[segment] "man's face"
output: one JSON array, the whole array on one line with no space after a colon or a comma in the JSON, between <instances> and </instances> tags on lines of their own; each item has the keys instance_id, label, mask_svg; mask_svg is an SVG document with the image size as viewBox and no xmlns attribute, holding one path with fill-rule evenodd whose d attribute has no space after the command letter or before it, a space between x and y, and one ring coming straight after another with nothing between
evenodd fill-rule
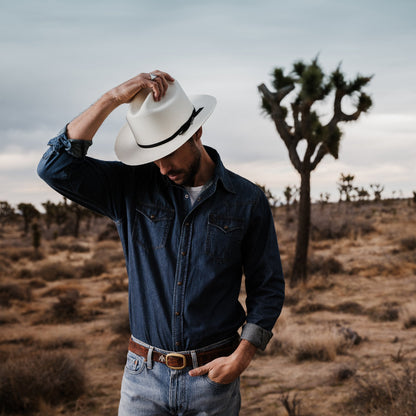
<instances>
[{"instance_id":1,"label":"man's face","mask_svg":"<svg viewBox=\"0 0 416 416\"><path fill-rule=\"evenodd\" d=\"M200 168L201 156L201 152L194 140L194 138L192 138L174 152L165 157L154 162L160 170L161 174L166 176L177 185L190 186L194 186L195 177Z\"/></svg>"}]
</instances>

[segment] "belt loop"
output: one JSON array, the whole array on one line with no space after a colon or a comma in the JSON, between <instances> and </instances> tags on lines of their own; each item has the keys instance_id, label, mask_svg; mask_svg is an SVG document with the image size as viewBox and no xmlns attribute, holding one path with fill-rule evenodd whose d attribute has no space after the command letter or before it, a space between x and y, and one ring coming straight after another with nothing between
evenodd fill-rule
<instances>
[{"instance_id":1,"label":"belt loop","mask_svg":"<svg viewBox=\"0 0 416 416\"><path fill-rule=\"evenodd\" d=\"M154 347L152 346L150 346L148 350L147 359L147 369L151 370L153 367L153 358L152 358Z\"/></svg>"},{"instance_id":2,"label":"belt loop","mask_svg":"<svg viewBox=\"0 0 416 416\"><path fill-rule=\"evenodd\" d=\"M198 363L197 355L196 351L192 350L191 352L191 356L192 360L193 368L197 368L199 366Z\"/></svg>"}]
</instances>

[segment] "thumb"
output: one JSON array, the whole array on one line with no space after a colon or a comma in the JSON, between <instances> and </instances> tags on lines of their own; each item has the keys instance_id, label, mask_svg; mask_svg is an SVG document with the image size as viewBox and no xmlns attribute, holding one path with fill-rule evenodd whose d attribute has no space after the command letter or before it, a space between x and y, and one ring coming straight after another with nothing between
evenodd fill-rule
<instances>
[{"instance_id":1,"label":"thumb","mask_svg":"<svg viewBox=\"0 0 416 416\"><path fill-rule=\"evenodd\" d=\"M188 374L193 377L196 376L200 376L208 373L210 369L209 368L207 365L203 365L205 366L198 367L194 369L190 370Z\"/></svg>"}]
</instances>

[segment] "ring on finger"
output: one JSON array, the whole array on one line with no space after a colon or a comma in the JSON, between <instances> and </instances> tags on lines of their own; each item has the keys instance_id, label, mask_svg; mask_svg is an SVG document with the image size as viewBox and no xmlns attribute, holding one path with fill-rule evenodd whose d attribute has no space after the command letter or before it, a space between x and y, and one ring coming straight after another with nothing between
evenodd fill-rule
<instances>
[{"instance_id":1,"label":"ring on finger","mask_svg":"<svg viewBox=\"0 0 416 416\"><path fill-rule=\"evenodd\" d=\"M148 74L150 75L150 80L153 81L158 77L158 76L152 73Z\"/></svg>"}]
</instances>

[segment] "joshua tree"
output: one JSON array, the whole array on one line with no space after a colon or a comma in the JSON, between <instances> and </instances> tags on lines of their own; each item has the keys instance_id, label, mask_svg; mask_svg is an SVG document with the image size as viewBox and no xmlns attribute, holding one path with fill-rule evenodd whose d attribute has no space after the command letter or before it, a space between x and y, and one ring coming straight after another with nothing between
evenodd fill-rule
<instances>
[{"instance_id":1,"label":"joshua tree","mask_svg":"<svg viewBox=\"0 0 416 416\"><path fill-rule=\"evenodd\" d=\"M356 191L357 195L358 201L365 201L369 199L370 195L368 191L363 187L357 187L353 189Z\"/></svg>"},{"instance_id":2,"label":"joshua tree","mask_svg":"<svg viewBox=\"0 0 416 416\"><path fill-rule=\"evenodd\" d=\"M6 223L6 222L14 220L14 219L16 215L14 208L6 201L0 201L0 224Z\"/></svg>"},{"instance_id":3,"label":"joshua tree","mask_svg":"<svg viewBox=\"0 0 416 416\"><path fill-rule=\"evenodd\" d=\"M41 243L41 233L40 228L37 222L34 222L32 225L32 244L34 248L35 254L38 254Z\"/></svg>"},{"instance_id":4,"label":"joshua tree","mask_svg":"<svg viewBox=\"0 0 416 416\"><path fill-rule=\"evenodd\" d=\"M383 186L380 184L370 184L370 188L371 188L374 194L374 198L376 201L380 201L381 199L381 195L384 190L384 186Z\"/></svg>"},{"instance_id":5,"label":"joshua tree","mask_svg":"<svg viewBox=\"0 0 416 416\"><path fill-rule=\"evenodd\" d=\"M293 186L287 185L283 193L285 197L287 207L291 204L296 202L296 198L299 192L299 189L295 186Z\"/></svg>"},{"instance_id":6,"label":"joshua tree","mask_svg":"<svg viewBox=\"0 0 416 416\"><path fill-rule=\"evenodd\" d=\"M24 221L24 233L26 236L29 230L29 227L33 220L34 219L39 217L40 215L39 211L37 210L33 204L29 203L19 203L17 207L19 211L20 211Z\"/></svg>"},{"instance_id":7,"label":"joshua tree","mask_svg":"<svg viewBox=\"0 0 416 416\"><path fill-rule=\"evenodd\" d=\"M279 202L279 198L275 197L270 189L266 188L266 186L256 183L257 186L263 191L267 198L269 202L270 207L272 207L272 208L277 206Z\"/></svg>"},{"instance_id":8,"label":"joshua tree","mask_svg":"<svg viewBox=\"0 0 416 416\"><path fill-rule=\"evenodd\" d=\"M337 123L357 120L362 113L368 111L372 104L371 98L361 90L370 82L371 77L357 75L353 81L347 81L341 71L340 65L327 77L315 57L310 64L306 64L302 61L295 62L291 73L285 75L284 68L275 68L272 74L273 92L265 84L261 84L258 88L262 98L262 107L266 114L271 117L281 138L288 149L290 161L301 176L298 226L295 256L291 279L291 286L295 286L298 282L307 280L307 257L309 240L311 216L310 180L311 174L327 153L338 159L339 146L342 133ZM333 115L326 124L321 121L317 111L312 107L331 95L333 91L332 104ZM347 115L342 106L342 101L344 97L350 97L355 110ZM281 103L293 90L295 94L290 104L290 110ZM306 149L303 155L299 153L298 144L306 140ZM287 120L291 116L293 125Z\"/></svg>"},{"instance_id":9,"label":"joshua tree","mask_svg":"<svg viewBox=\"0 0 416 416\"><path fill-rule=\"evenodd\" d=\"M339 182L337 182L338 190L340 194L340 201L342 201L343 196L345 196L345 200L346 202L350 202L352 198L352 192L355 188L354 189L353 183L355 176L351 174L345 174L341 173L339 180Z\"/></svg>"}]
</instances>

